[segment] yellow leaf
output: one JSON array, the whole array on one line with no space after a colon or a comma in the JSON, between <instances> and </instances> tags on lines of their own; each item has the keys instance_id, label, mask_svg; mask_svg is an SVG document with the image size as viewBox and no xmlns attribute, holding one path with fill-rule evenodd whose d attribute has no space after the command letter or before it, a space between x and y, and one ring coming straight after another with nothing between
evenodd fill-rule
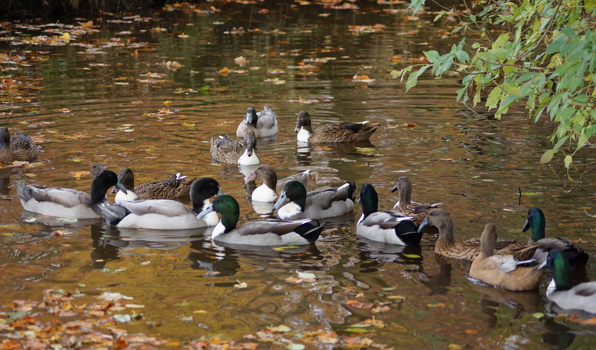
<instances>
[{"instance_id":1,"label":"yellow leaf","mask_svg":"<svg viewBox=\"0 0 596 350\"><path fill-rule=\"evenodd\" d=\"M163 103L167 106L165 107L169 107L171 103L172 102L168 100Z\"/></svg>"},{"instance_id":2,"label":"yellow leaf","mask_svg":"<svg viewBox=\"0 0 596 350\"><path fill-rule=\"evenodd\" d=\"M70 39L70 34L68 32L64 32L62 36L63 40L66 44L68 44Z\"/></svg>"}]
</instances>

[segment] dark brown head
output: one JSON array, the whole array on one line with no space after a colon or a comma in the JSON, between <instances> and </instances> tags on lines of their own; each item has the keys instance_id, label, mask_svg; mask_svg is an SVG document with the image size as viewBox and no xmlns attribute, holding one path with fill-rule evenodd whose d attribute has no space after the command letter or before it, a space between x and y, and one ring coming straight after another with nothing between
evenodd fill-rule
<instances>
[{"instance_id":1,"label":"dark brown head","mask_svg":"<svg viewBox=\"0 0 596 350\"><path fill-rule=\"evenodd\" d=\"M270 165L262 164L255 169L246 180L245 183L249 183L257 178L259 178L269 185L268 186L274 190L277 184L277 176L275 171Z\"/></svg>"},{"instance_id":2,"label":"dark brown head","mask_svg":"<svg viewBox=\"0 0 596 350\"><path fill-rule=\"evenodd\" d=\"M134 174L133 172L130 168L124 167L120 169L118 176L120 183L128 190L134 191Z\"/></svg>"},{"instance_id":3,"label":"dark brown head","mask_svg":"<svg viewBox=\"0 0 596 350\"><path fill-rule=\"evenodd\" d=\"M411 203L411 198L412 186L410 181L407 176L402 176L398 178L396 185L392 188L391 192L399 191L399 201L400 207L406 206Z\"/></svg>"},{"instance_id":4,"label":"dark brown head","mask_svg":"<svg viewBox=\"0 0 596 350\"><path fill-rule=\"evenodd\" d=\"M418 232L422 232L423 228L428 225L436 227L439 231L440 238L446 239L451 242L454 242L453 231L453 223L449 213L443 209L438 208L431 210L420 225L418 231Z\"/></svg>"},{"instance_id":5,"label":"dark brown head","mask_svg":"<svg viewBox=\"0 0 596 350\"><path fill-rule=\"evenodd\" d=\"M4 146L8 146L10 142L10 134L8 128L3 126L4 127L0 127L0 142L1 140L2 144L0 144L0 148Z\"/></svg>"},{"instance_id":6,"label":"dark brown head","mask_svg":"<svg viewBox=\"0 0 596 350\"><path fill-rule=\"evenodd\" d=\"M252 155L254 150L256 150L257 142L256 133L252 130L248 130L246 134L245 135L245 140L244 140L246 147L247 150L247 154L250 158Z\"/></svg>"},{"instance_id":7,"label":"dark brown head","mask_svg":"<svg viewBox=\"0 0 596 350\"><path fill-rule=\"evenodd\" d=\"M305 111L301 111L298 116L297 123L295 130L296 133L299 132L302 127L310 127L311 125L311 119L309 113Z\"/></svg>"},{"instance_id":8,"label":"dark brown head","mask_svg":"<svg viewBox=\"0 0 596 350\"><path fill-rule=\"evenodd\" d=\"M493 255L497 239L497 235L496 228L494 224L486 224L483 232L481 236L481 249L482 253L485 257L489 257Z\"/></svg>"}]
</instances>

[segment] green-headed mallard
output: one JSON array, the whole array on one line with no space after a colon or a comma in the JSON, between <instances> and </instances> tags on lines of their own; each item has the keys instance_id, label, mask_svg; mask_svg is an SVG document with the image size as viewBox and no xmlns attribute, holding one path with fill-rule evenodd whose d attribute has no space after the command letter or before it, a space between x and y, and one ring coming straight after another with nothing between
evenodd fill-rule
<instances>
[{"instance_id":1,"label":"green-headed mallard","mask_svg":"<svg viewBox=\"0 0 596 350\"><path fill-rule=\"evenodd\" d=\"M405 216L401 213L394 211L388 211L378 212L378 195L372 184L365 183L362 188L360 196L360 201L363 213L357 224L356 233L357 235L371 240L386 243L410 246L419 244L422 237L422 233L417 231L417 227L410 217Z\"/></svg>"},{"instance_id":2,"label":"green-headed mallard","mask_svg":"<svg viewBox=\"0 0 596 350\"><path fill-rule=\"evenodd\" d=\"M472 261L480 254L480 240L474 239L455 243L453 229L453 223L448 212L442 209L438 208L430 211L417 230L421 233L425 226L430 225L435 226L439 231L439 237L435 245L435 253L450 258ZM497 255L513 255L518 261L531 260L538 245L528 246L521 243L517 243L513 240L498 240L495 247Z\"/></svg>"},{"instance_id":3,"label":"green-headed mallard","mask_svg":"<svg viewBox=\"0 0 596 350\"><path fill-rule=\"evenodd\" d=\"M302 110L299 114L295 130L298 134L296 139L301 142L316 143L326 143L349 142L366 141L381 124L370 124L366 121L361 123L343 122L322 125L313 131L311 124L311 118L308 112Z\"/></svg>"},{"instance_id":4,"label":"green-headed mallard","mask_svg":"<svg viewBox=\"0 0 596 350\"><path fill-rule=\"evenodd\" d=\"M120 169L118 176L120 183L127 189L127 194L119 190L115 197L115 202L151 199L169 199L173 200L189 198L190 188L197 178L187 179L187 176L180 176L180 173L173 175L170 179L142 184L136 187L134 185L134 172L129 168L125 167Z\"/></svg>"},{"instance_id":5,"label":"green-headed mallard","mask_svg":"<svg viewBox=\"0 0 596 350\"><path fill-rule=\"evenodd\" d=\"M392 188L391 192L399 191L399 199L394 206L393 209L401 212L405 215L413 217L413 221L418 225L420 225L430 210L438 207L442 203L428 204L420 204L411 201L412 190L412 186L409 178L405 176L402 176L398 178L396 185Z\"/></svg>"},{"instance_id":6,"label":"green-headed mallard","mask_svg":"<svg viewBox=\"0 0 596 350\"><path fill-rule=\"evenodd\" d=\"M90 195L81 191L70 189L51 187L46 187L31 185L26 185L24 180L17 183L17 192L23 208L27 211L49 216L83 219L90 218L99 218L99 207L103 205L108 205L106 194L107 190L113 186L118 186L121 190L126 191L124 187L118 181L118 176L113 172L104 168L94 179L91 185Z\"/></svg>"},{"instance_id":7,"label":"green-headed mallard","mask_svg":"<svg viewBox=\"0 0 596 350\"><path fill-rule=\"evenodd\" d=\"M218 223L217 215L210 215L202 220L197 219L197 214L210 204L209 198L219 194L223 194L220 189L218 182L212 178L208 177L198 179L191 187L190 194L193 207L192 209L177 201L164 199L133 201L134 202L125 201L109 206L101 206L102 215L110 225L125 228L141 228L161 230L178 230L199 228L209 226L214 226Z\"/></svg>"},{"instance_id":8,"label":"green-headed mallard","mask_svg":"<svg viewBox=\"0 0 596 350\"><path fill-rule=\"evenodd\" d=\"M260 163L260 161L256 153L256 146L257 144L255 132L250 129L246 134L243 142L228 139L228 135L221 137L211 137L211 151L212 161L219 163L247 165L256 165Z\"/></svg>"},{"instance_id":9,"label":"green-headed mallard","mask_svg":"<svg viewBox=\"0 0 596 350\"><path fill-rule=\"evenodd\" d=\"M553 238L545 238L545 229L546 219L541 209L537 207L534 207L529 210L526 221L522 228L522 232L525 232L531 228L532 235L527 245L538 244L539 246L534 256L534 259L541 263L545 261L551 250L556 249L562 251L572 268L583 268L586 266L589 255L585 253L581 248L577 247L568 239L559 237Z\"/></svg>"},{"instance_id":10,"label":"green-headed mallard","mask_svg":"<svg viewBox=\"0 0 596 350\"><path fill-rule=\"evenodd\" d=\"M309 170L296 174L290 176L282 180L278 180L275 170L270 165L262 164L257 167L249 176L246 180L245 184L258 178L263 179L263 184L255 189L252 193L252 201L263 202L275 202L287 182L292 181L298 181L302 183L308 191L312 191L316 188L317 172Z\"/></svg>"},{"instance_id":11,"label":"green-headed mallard","mask_svg":"<svg viewBox=\"0 0 596 350\"><path fill-rule=\"evenodd\" d=\"M537 289L540 282L543 270L535 260L518 261L511 255L494 255L494 251L497 240L497 236L496 229L494 224L487 224L480 238L481 244L481 252L473 261L469 272L471 277L478 279L485 283L513 291L524 291Z\"/></svg>"},{"instance_id":12,"label":"green-headed mallard","mask_svg":"<svg viewBox=\"0 0 596 350\"><path fill-rule=\"evenodd\" d=\"M37 159L37 147L36 145L30 136L17 132L15 137L11 139L9 129L3 126L4 127L0 127L0 140L2 143L0 150L0 163L11 163L15 161L33 161Z\"/></svg>"},{"instance_id":13,"label":"green-headed mallard","mask_svg":"<svg viewBox=\"0 0 596 350\"><path fill-rule=\"evenodd\" d=\"M320 235L325 225L320 225L317 220L307 219L291 221L277 220L274 219L250 221L238 227L236 226L239 218L239 206L237 201L233 197L226 195L220 195L214 199L213 203L196 216L200 218L214 211L221 214L221 220L214 229L212 233L212 240L224 243L242 245L271 246L279 246L306 245L315 242Z\"/></svg>"},{"instance_id":14,"label":"green-headed mallard","mask_svg":"<svg viewBox=\"0 0 596 350\"><path fill-rule=\"evenodd\" d=\"M265 106L263 111L257 113L253 107L248 107L245 115L245 119L239 125L236 133L238 137L245 137L246 133L250 130L254 131L257 138L272 136L278 134L278 129L276 116L272 109Z\"/></svg>"},{"instance_id":15,"label":"green-headed mallard","mask_svg":"<svg viewBox=\"0 0 596 350\"><path fill-rule=\"evenodd\" d=\"M290 181L285 186L280 196L273 209L278 209L277 214L280 219L287 220L291 220L307 218L312 219L330 218L344 215L353 211L355 198L356 184L347 183L337 188L307 192L303 184L297 181ZM282 207L286 199L290 199L290 203Z\"/></svg>"},{"instance_id":16,"label":"green-headed mallard","mask_svg":"<svg viewBox=\"0 0 596 350\"><path fill-rule=\"evenodd\" d=\"M553 272L553 278L547 288L546 295L547 299L555 304L559 307L566 310L579 310L591 313L596 314L596 281L583 283L577 285L572 288L570 282L570 265L563 252L557 249L553 249L550 253L544 265L548 264L551 268Z\"/></svg>"}]
</instances>

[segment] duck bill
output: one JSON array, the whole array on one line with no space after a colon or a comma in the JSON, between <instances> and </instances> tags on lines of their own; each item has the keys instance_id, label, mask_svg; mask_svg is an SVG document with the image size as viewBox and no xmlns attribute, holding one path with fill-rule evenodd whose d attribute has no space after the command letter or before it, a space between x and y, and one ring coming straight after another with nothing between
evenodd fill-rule
<instances>
[{"instance_id":1,"label":"duck bill","mask_svg":"<svg viewBox=\"0 0 596 350\"><path fill-rule=\"evenodd\" d=\"M530 229L530 224L529 220L526 220L526 221L522 228L522 232L525 232Z\"/></svg>"},{"instance_id":2,"label":"duck bill","mask_svg":"<svg viewBox=\"0 0 596 350\"><path fill-rule=\"evenodd\" d=\"M214 203L211 203L203 210L197 215L197 219L201 219L202 218L208 214L214 211L213 204Z\"/></svg>"},{"instance_id":3,"label":"duck bill","mask_svg":"<svg viewBox=\"0 0 596 350\"><path fill-rule=\"evenodd\" d=\"M247 147L246 152L249 158L250 157L253 155L254 145L254 140L249 139L246 143Z\"/></svg>"},{"instance_id":4,"label":"duck bill","mask_svg":"<svg viewBox=\"0 0 596 350\"><path fill-rule=\"evenodd\" d=\"M273 210L276 210L280 208L283 204L287 198L286 192L284 190L280 196L280 197L276 203L275 204L273 208Z\"/></svg>"},{"instance_id":5,"label":"duck bill","mask_svg":"<svg viewBox=\"0 0 596 350\"><path fill-rule=\"evenodd\" d=\"M254 172L252 173L246 178L245 183L245 184L249 184L248 183L255 180L256 179L256 175Z\"/></svg>"},{"instance_id":6,"label":"duck bill","mask_svg":"<svg viewBox=\"0 0 596 350\"><path fill-rule=\"evenodd\" d=\"M429 225L428 218L428 216L427 216L420 225L418 229L419 234L424 228L425 227L428 225Z\"/></svg>"},{"instance_id":7,"label":"duck bill","mask_svg":"<svg viewBox=\"0 0 596 350\"><path fill-rule=\"evenodd\" d=\"M300 118L298 120L294 131L296 132L294 133L298 133L302 127L302 122Z\"/></svg>"},{"instance_id":8,"label":"duck bill","mask_svg":"<svg viewBox=\"0 0 596 350\"><path fill-rule=\"evenodd\" d=\"M391 190L391 192L395 192L399 190L397 183Z\"/></svg>"},{"instance_id":9,"label":"duck bill","mask_svg":"<svg viewBox=\"0 0 596 350\"><path fill-rule=\"evenodd\" d=\"M256 123L256 119L252 112L247 112L245 116L246 123L249 124L254 124Z\"/></svg>"},{"instance_id":10,"label":"duck bill","mask_svg":"<svg viewBox=\"0 0 596 350\"><path fill-rule=\"evenodd\" d=\"M122 185L119 179L117 183L114 187L115 188L117 187L119 189L125 194L127 194L127 191L123 184Z\"/></svg>"},{"instance_id":11,"label":"duck bill","mask_svg":"<svg viewBox=\"0 0 596 350\"><path fill-rule=\"evenodd\" d=\"M218 194L217 192L216 196L225 195L225 193L220 189L222 188L218 188Z\"/></svg>"}]
</instances>

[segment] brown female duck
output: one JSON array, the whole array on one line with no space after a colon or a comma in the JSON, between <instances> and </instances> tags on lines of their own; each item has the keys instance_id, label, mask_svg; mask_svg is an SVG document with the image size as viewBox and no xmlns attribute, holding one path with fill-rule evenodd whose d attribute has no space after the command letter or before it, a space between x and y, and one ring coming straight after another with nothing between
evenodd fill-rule
<instances>
[{"instance_id":1,"label":"brown female duck","mask_svg":"<svg viewBox=\"0 0 596 350\"><path fill-rule=\"evenodd\" d=\"M197 178L188 179L179 173L166 180L147 183L134 187L134 172L129 168L125 167L120 169L118 176L120 183L127 189L127 194L119 190L115 198L116 203L123 201L129 201L151 199L158 199L183 200L190 199L190 188Z\"/></svg>"},{"instance_id":2,"label":"brown female duck","mask_svg":"<svg viewBox=\"0 0 596 350\"><path fill-rule=\"evenodd\" d=\"M471 277L478 279L485 283L513 291L524 291L537 289L541 279L543 271L534 260L524 261L518 261L511 255L494 255L494 250L497 243L497 236L496 229L494 224L487 224L481 236L481 252L473 261L469 272Z\"/></svg>"},{"instance_id":3,"label":"brown female duck","mask_svg":"<svg viewBox=\"0 0 596 350\"><path fill-rule=\"evenodd\" d=\"M397 179L397 184L393 187L392 192L399 191L399 199L392 209L397 210L406 215L414 218L412 220L418 225L420 225L430 210L438 207L442 203L428 204L420 204L411 201L412 187L410 180L406 176L402 176Z\"/></svg>"},{"instance_id":4,"label":"brown female duck","mask_svg":"<svg viewBox=\"0 0 596 350\"><path fill-rule=\"evenodd\" d=\"M298 181L302 183L308 192L315 190L318 173L315 171L308 170L297 174L292 175L282 180L277 180L277 176L275 170L270 165L262 164L255 169L248 177L244 183L247 183L256 179L259 178L263 180L263 184L255 189L252 194L252 201L265 202L275 202L278 196L282 191L286 183L293 181Z\"/></svg>"},{"instance_id":5,"label":"brown female duck","mask_svg":"<svg viewBox=\"0 0 596 350\"><path fill-rule=\"evenodd\" d=\"M10 133L7 127L0 127L0 141L2 142L2 146L0 149L0 163L11 163L15 161L33 161L37 159L37 146L29 136L17 132L15 137L10 138Z\"/></svg>"},{"instance_id":6,"label":"brown female duck","mask_svg":"<svg viewBox=\"0 0 596 350\"><path fill-rule=\"evenodd\" d=\"M318 143L355 142L368 140L370 137L381 124L368 124L368 122L355 123L347 122L341 122L319 126L314 132L311 126L311 118L308 112L302 110L299 114L295 131L298 135L297 136L298 141L312 143Z\"/></svg>"},{"instance_id":7,"label":"brown female duck","mask_svg":"<svg viewBox=\"0 0 596 350\"><path fill-rule=\"evenodd\" d=\"M256 133L252 130L248 130L246 134L243 142L228 139L228 135L221 137L212 137L210 143L210 149L212 160L217 163L235 164L244 165L256 165L260 163L260 161L255 151L257 143L256 138Z\"/></svg>"},{"instance_id":8,"label":"brown female duck","mask_svg":"<svg viewBox=\"0 0 596 350\"><path fill-rule=\"evenodd\" d=\"M453 232L453 223L449 214L444 210L438 208L430 211L417 230L421 233L425 226L430 225L435 226L439 231L439 237L435 245L435 253L450 258L472 261L480 254L481 246L480 241L476 239L455 243ZM513 240L500 240L495 243L496 255L512 255L518 260L528 260L532 258L538 246L534 245L530 246L521 243L517 243Z\"/></svg>"}]
</instances>

